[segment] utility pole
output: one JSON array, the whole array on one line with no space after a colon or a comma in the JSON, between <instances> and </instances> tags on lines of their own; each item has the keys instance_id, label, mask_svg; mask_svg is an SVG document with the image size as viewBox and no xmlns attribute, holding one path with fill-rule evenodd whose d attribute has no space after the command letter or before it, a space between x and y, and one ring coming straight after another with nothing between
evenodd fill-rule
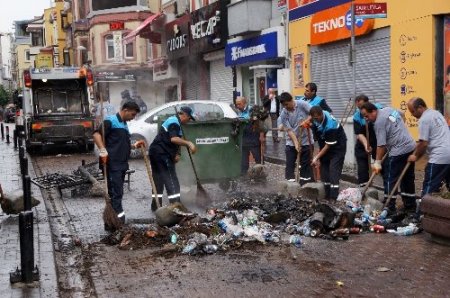
<instances>
[{"instance_id":1,"label":"utility pole","mask_svg":"<svg viewBox=\"0 0 450 298\"><path fill-rule=\"evenodd\" d=\"M354 0L352 0L351 5L351 34L350 53L349 62L352 68L352 73L353 93L353 101L356 96L356 56L355 35L355 15Z\"/></svg>"}]
</instances>

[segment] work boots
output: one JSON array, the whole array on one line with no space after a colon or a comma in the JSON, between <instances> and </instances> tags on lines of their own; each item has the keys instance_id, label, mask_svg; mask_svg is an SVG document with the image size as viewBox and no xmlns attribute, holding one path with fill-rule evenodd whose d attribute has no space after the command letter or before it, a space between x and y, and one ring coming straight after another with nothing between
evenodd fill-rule
<instances>
[{"instance_id":1,"label":"work boots","mask_svg":"<svg viewBox=\"0 0 450 298\"><path fill-rule=\"evenodd\" d=\"M152 212L156 211L158 209L157 207L157 203L155 199L156 198L152 198L151 207ZM162 206L162 198L160 197L159 199L158 197L159 205Z\"/></svg>"}]
</instances>

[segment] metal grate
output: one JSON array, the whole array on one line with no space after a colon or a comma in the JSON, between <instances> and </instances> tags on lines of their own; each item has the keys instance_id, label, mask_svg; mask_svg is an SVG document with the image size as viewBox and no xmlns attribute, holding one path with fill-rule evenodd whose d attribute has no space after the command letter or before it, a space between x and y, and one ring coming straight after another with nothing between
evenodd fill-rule
<instances>
[{"instance_id":1,"label":"metal grate","mask_svg":"<svg viewBox=\"0 0 450 298\"><path fill-rule=\"evenodd\" d=\"M51 174L47 174L43 176L31 179L31 182L41 188L47 189L54 188L58 188L60 189L88 183L88 180L80 176L76 175L68 175L57 173L53 173Z\"/></svg>"}]
</instances>

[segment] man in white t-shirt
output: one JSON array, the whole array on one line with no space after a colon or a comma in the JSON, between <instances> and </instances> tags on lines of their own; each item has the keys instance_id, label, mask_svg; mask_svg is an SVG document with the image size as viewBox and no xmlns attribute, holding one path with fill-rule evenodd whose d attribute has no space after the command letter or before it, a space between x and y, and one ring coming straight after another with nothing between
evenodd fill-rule
<instances>
[{"instance_id":1,"label":"man in white t-shirt","mask_svg":"<svg viewBox=\"0 0 450 298\"><path fill-rule=\"evenodd\" d=\"M442 114L435 110L427 108L425 101L421 98L415 97L410 99L407 105L409 110L413 116L419 119L419 140L416 146L415 154L409 156L408 161L413 162L417 161L426 151L429 159L425 169L425 173L422 192L422 197L426 194L440 191L444 182L450 190L450 131Z\"/></svg>"}]
</instances>

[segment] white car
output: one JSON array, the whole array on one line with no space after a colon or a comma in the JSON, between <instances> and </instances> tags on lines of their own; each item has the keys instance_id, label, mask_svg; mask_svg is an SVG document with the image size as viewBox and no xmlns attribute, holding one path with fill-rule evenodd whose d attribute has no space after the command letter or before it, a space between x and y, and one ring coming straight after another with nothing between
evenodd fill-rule
<instances>
[{"instance_id":1,"label":"white car","mask_svg":"<svg viewBox=\"0 0 450 298\"><path fill-rule=\"evenodd\" d=\"M201 121L218 120L226 118L231 119L237 118L237 115L231 104L226 102L206 100L186 100L182 101L170 102L150 110L136 119L128 122L128 127L130 132L132 145L136 140L145 140L147 149L158 133L158 122L163 120L175 114L175 107L178 111L181 106L188 106L192 108L196 121ZM132 149L130 156L132 158L137 158L142 157L140 149Z\"/></svg>"}]
</instances>

